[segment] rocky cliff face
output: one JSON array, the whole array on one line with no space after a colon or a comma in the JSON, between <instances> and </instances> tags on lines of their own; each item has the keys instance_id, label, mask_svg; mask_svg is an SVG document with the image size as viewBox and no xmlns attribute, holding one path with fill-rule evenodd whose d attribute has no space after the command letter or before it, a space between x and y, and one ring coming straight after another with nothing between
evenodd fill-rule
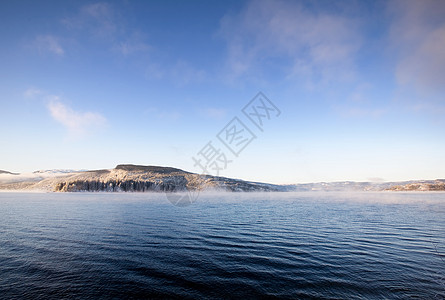
<instances>
[{"instance_id":1,"label":"rocky cliff face","mask_svg":"<svg viewBox=\"0 0 445 300\"><path fill-rule=\"evenodd\" d=\"M290 185L277 185L244 181L235 179L205 175L200 175L174 168L168 167L131 165L119 165L113 169L86 171L56 170L50 170L34 172L31 176L13 175L9 172L0 175L0 190L34 190L64 192L79 192L83 191L94 192L145 192L149 191L162 192L199 191L203 190L246 191L368 191L380 191L384 190L399 191L445 191L445 179L424 181L388 182L384 183L352 182L313 183Z\"/></svg>"},{"instance_id":2,"label":"rocky cliff face","mask_svg":"<svg viewBox=\"0 0 445 300\"><path fill-rule=\"evenodd\" d=\"M153 166L119 165L114 169L82 172L67 176L58 179L44 180L35 186L36 189L40 186L53 186L52 190L60 192L94 191L113 192L144 192L148 191L171 192L182 191L205 190L213 189L217 190L236 191L282 191L286 188L282 186L269 184L248 182L245 181L207 175L199 175L174 168Z\"/></svg>"}]
</instances>

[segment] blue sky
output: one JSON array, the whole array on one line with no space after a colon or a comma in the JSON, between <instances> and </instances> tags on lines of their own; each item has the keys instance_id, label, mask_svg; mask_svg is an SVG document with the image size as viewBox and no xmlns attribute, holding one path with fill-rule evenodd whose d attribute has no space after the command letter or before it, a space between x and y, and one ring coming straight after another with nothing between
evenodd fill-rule
<instances>
[{"instance_id":1,"label":"blue sky","mask_svg":"<svg viewBox=\"0 0 445 300\"><path fill-rule=\"evenodd\" d=\"M230 161L218 175L277 183L294 183L349 180L364 181L445 178L445 2L441 1L169 1L1 1L0 6L0 30L2 45L0 49L0 169L18 172L28 172L40 169L88 169L111 168L120 163L172 166L199 173L203 171L193 161L209 142ZM234 117L238 117L256 137L238 156L234 156L216 136ZM259 130L241 111L260 91L282 112L264 120L263 131Z\"/></svg>"}]
</instances>

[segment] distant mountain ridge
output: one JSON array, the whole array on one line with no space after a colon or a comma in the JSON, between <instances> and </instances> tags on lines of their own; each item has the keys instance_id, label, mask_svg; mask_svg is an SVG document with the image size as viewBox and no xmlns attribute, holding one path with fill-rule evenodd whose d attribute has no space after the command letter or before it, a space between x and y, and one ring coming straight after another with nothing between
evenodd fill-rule
<instances>
[{"instance_id":1,"label":"distant mountain ridge","mask_svg":"<svg viewBox=\"0 0 445 300\"><path fill-rule=\"evenodd\" d=\"M270 192L277 191L349 191L353 192L362 191L445 191L445 179L374 183L370 182L354 182L350 181L336 182L326 182L286 185L281 185L247 181L210 175L201 175L170 167L121 164L112 169L94 170L40 170L27 175L13 173L6 171L0 171L0 189L15 190L36 190L62 192L79 192L83 191L94 192L135 192L158 191L168 192L187 191L214 190L234 191L238 192L245 191L266 191ZM2 175L8 178L1 181Z\"/></svg>"},{"instance_id":2,"label":"distant mountain ridge","mask_svg":"<svg viewBox=\"0 0 445 300\"><path fill-rule=\"evenodd\" d=\"M296 191L445 191L445 179L438 179L434 180L415 180L399 182L383 182L379 183L369 182L355 182L351 181L333 182L323 182L317 183L297 184L294 185Z\"/></svg>"},{"instance_id":3,"label":"distant mountain ridge","mask_svg":"<svg viewBox=\"0 0 445 300\"><path fill-rule=\"evenodd\" d=\"M436 179L438 180L430 181L417 181L394 185L386 190L395 191L445 191L445 179Z\"/></svg>"},{"instance_id":4,"label":"distant mountain ridge","mask_svg":"<svg viewBox=\"0 0 445 300\"><path fill-rule=\"evenodd\" d=\"M15 173L3 170L0 170L0 174L4 174L15 175L19 175L19 173Z\"/></svg>"},{"instance_id":5,"label":"distant mountain ridge","mask_svg":"<svg viewBox=\"0 0 445 300\"><path fill-rule=\"evenodd\" d=\"M181 170L176 168L155 166L147 166L126 164L116 166L116 168L109 170L99 170L80 173L67 177L62 181L55 185L54 190L63 192L84 191L102 191L117 192L121 191L128 192L139 191L143 192L148 191L165 191L169 192L212 189L232 191L279 191L283 190L283 186L261 183L256 183L233 179L208 175L201 175Z\"/></svg>"},{"instance_id":6,"label":"distant mountain ridge","mask_svg":"<svg viewBox=\"0 0 445 300\"><path fill-rule=\"evenodd\" d=\"M64 174L71 173L82 172L89 171L87 170L81 170L63 169L50 169L48 170L38 170L33 172L33 174Z\"/></svg>"},{"instance_id":7,"label":"distant mountain ridge","mask_svg":"<svg viewBox=\"0 0 445 300\"><path fill-rule=\"evenodd\" d=\"M129 164L117 165L114 169L68 172L62 173L57 176L42 178L38 181L31 181L11 182L0 184L0 189L19 190L21 189L63 192L79 192L84 191L93 192L97 191L104 192L136 192L157 191L168 192L202 190L248 191L284 191L288 190L288 186L284 186L264 183L260 183L209 175L201 175L170 167L133 165Z\"/></svg>"},{"instance_id":8,"label":"distant mountain ridge","mask_svg":"<svg viewBox=\"0 0 445 300\"><path fill-rule=\"evenodd\" d=\"M392 185L392 183L380 183L364 182L342 181L337 182L322 182L299 184L294 185L296 191L380 191Z\"/></svg>"}]
</instances>

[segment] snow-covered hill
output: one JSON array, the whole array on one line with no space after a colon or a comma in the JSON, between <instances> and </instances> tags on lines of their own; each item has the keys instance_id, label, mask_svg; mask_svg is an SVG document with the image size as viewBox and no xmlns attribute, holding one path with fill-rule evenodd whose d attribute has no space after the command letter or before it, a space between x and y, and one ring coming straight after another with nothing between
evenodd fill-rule
<instances>
[{"instance_id":1,"label":"snow-covered hill","mask_svg":"<svg viewBox=\"0 0 445 300\"><path fill-rule=\"evenodd\" d=\"M207 175L201 175L169 167L129 165L119 165L113 169L87 171L83 170L42 170L24 174L15 174L4 171L0 176L0 190L34 190L64 192L93 191L116 192L175 191L215 190L236 191L348 191L352 192L363 191L381 191L385 190L402 191L416 191L445 190L445 180L415 181L375 183L369 182L354 182L350 181L313 183L289 185L278 185L265 183L244 181L243 180Z\"/></svg>"},{"instance_id":2,"label":"snow-covered hill","mask_svg":"<svg viewBox=\"0 0 445 300\"><path fill-rule=\"evenodd\" d=\"M91 191L121 192L134 191L171 191L204 190L214 189L232 191L285 191L286 187L278 185L252 182L208 175L201 175L184 171L176 168L153 166L123 165L119 165L115 168L102 170L86 171L57 170L39 171L24 176L20 175L15 180L0 184L0 189L6 189L15 190L19 189L64 192Z\"/></svg>"}]
</instances>

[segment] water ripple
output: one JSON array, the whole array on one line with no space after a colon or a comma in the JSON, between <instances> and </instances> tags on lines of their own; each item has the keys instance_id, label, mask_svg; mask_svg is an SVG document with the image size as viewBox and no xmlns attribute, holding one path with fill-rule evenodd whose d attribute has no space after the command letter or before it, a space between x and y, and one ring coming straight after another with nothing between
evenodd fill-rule
<instances>
[{"instance_id":1,"label":"water ripple","mask_svg":"<svg viewBox=\"0 0 445 300\"><path fill-rule=\"evenodd\" d=\"M445 299L445 263L441 252L445 244L445 193L429 194L426 201L417 194L411 198L409 194L392 194L390 202L378 198L380 194L369 193L366 200L362 194L355 200L352 194L343 199L339 195L281 194L282 198L273 199L270 195L256 194L230 194L205 198L191 206L183 209L172 206L158 195L106 194L0 194L0 294L7 299L116 298L128 299L153 298L203 299L226 298L245 298L402 299L410 298L429 299Z\"/></svg>"}]
</instances>

